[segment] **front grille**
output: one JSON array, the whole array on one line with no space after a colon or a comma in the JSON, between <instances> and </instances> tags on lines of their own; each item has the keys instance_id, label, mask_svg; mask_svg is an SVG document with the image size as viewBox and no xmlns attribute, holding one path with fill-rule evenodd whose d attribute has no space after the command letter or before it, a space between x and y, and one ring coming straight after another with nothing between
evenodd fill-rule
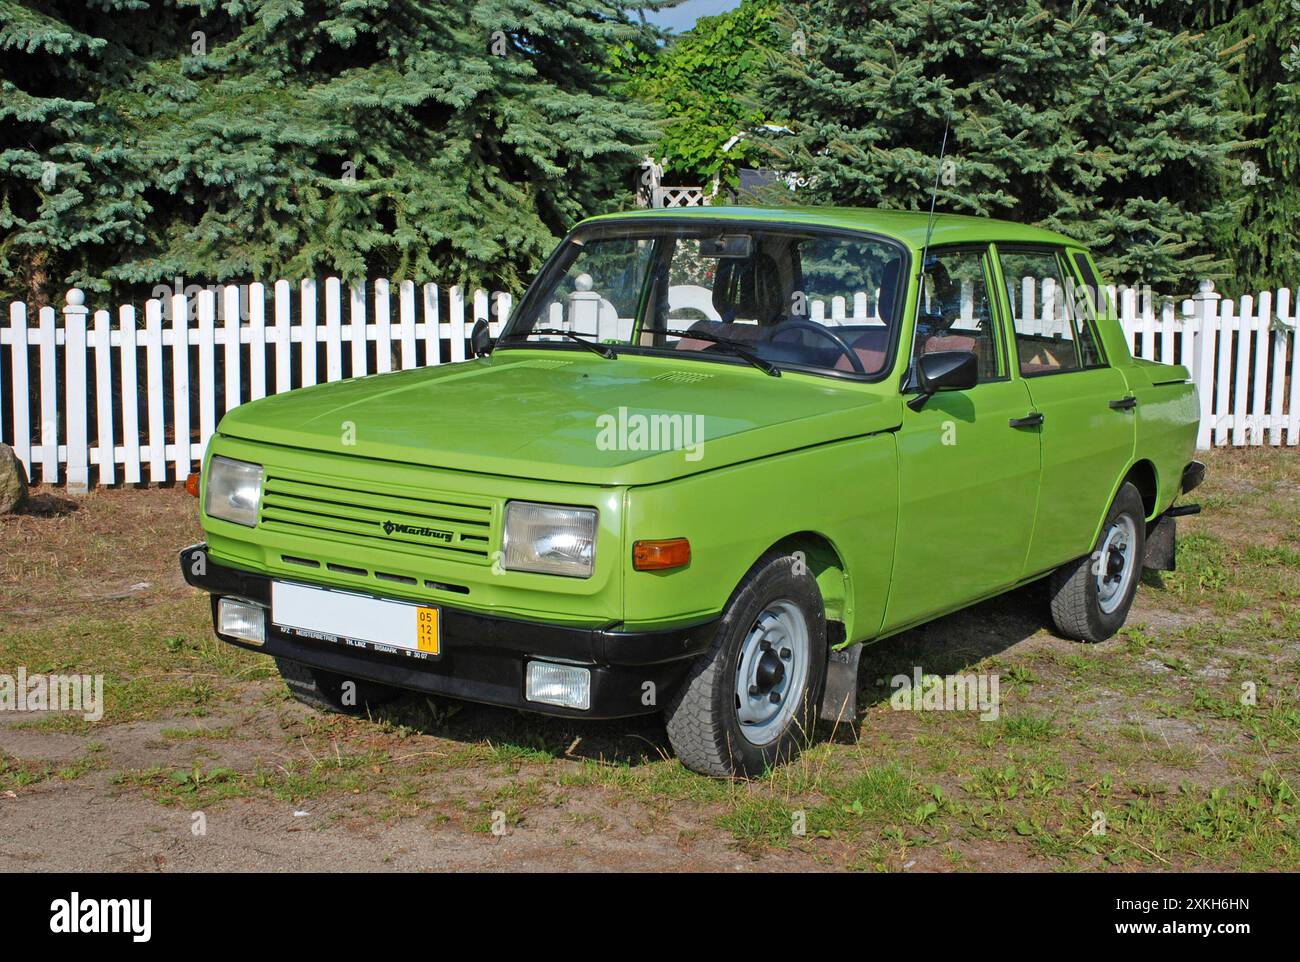
<instances>
[{"instance_id":1,"label":"front grille","mask_svg":"<svg viewBox=\"0 0 1300 962\"><path fill-rule=\"evenodd\" d=\"M308 536L478 564L488 564L495 508L492 502L458 495L436 496L432 493L413 494L371 489L360 490L343 480L325 482L277 473L265 477L261 509L261 524L269 531Z\"/></svg>"}]
</instances>

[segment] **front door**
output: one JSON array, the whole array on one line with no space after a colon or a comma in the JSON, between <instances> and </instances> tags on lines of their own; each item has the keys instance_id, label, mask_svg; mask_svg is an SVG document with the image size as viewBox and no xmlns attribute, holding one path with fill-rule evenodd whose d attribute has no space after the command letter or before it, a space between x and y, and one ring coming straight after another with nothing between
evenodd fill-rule
<instances>
[{"instance_id":1,"label":"front door","mask_svg":"<svg viewBox=\"0 0 1300 962\"><path fill-rule=\"evenodd\" d=\"M1088 297L1074 296L1077 287L1060 251L1044 248L1014 248L998 245L997 252L1009 311L1014 323L1015 357L1036 411L1044 417L1041 430L1043 466L1036 521L1024 575L1039 574L1088 553L1117 483L1131 461L1134 449L1136 415L1124 375L1108 364L1098 340Z\"/></svg>"},{"instance_id":2,"label":"front door","mask_svg":"<svg viewBox=\"0 0 1300 962\"><path fill-rule=\"evenodd\" d=\"M888 630L910 625L994 593L1018 581L1030 542L1040 465L1038 428L1011 424L1031 413L1031 400L1025 382L1010 375L1003 325L998 322L992 284L993 272L988 248L937 248L926 275L921 308L912 348L912 358L934 351L971 350L979 357L980 382L970 390L938 392L917 412L905 406L898 436L900 476L900 513L895 561L884 626Z\"/></svg>"}]
</instances>

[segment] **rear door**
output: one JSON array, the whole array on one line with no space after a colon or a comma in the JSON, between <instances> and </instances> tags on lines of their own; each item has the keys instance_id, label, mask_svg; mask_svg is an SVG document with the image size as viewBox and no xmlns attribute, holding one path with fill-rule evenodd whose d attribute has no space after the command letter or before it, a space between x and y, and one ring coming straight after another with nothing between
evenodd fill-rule
<instances>
[{"instance_id":1,"label":"rear door","mask_svg":"<svg viewBox=\"0 0 1300 962\"><path fill-rule=\"evenodd\" d=\"M988 246L933 248L910 358L937 351L970 350L978 356L980 380L971 390L938 392L917 412L904 404L898 438L900 507L894 569L886 612L885 631L906 626L982 598L1015 583L1021 574L1031 535L1039 472L1038 431L1015 428L1011 423L1029 414L1030 398L1025 383L1012 375L1005 331L997 312L996 282Z\"/></svg>"},{"instance_id":2,"label":"rear door","mask_svg":"<svg viewBox=\"0 0 1300 962\"><path fill-rule=\"evenodd\" d=\"M1042 470L1036 515L1024 575L1029 577L1090 552L1097 527L1108 509L1115 485L1131 461L1135 440L1135 405L1123 374L1109 363L1096 330L1092 300L1082 292L1061 248L997 245L1004 307L1012 318L1016 371L1027 387L1035 412L1041 415Z\"/></svg>"}]
</instances>

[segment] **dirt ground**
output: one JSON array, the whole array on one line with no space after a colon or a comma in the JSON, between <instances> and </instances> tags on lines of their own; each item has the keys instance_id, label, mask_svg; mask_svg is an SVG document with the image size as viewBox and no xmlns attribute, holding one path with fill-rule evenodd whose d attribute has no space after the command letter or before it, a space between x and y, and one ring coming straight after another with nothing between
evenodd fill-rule
<instances>
[{"instance_id":1,"label":"dirt ground","mask_svg":"<svg viewBox=\"0 0 1300 962\"><path fill-rule=\"evenodd\" d=\"M268 658L232 649L211 638L205 598L182 583L175 552L200 537L193 500L177 489L107 490L76 498L41 488L24 514L0 518L0 675L78 672L105 676L105 717L91 722L74 713L0 711L0 870L186 871L191 870L631 870L660 871L1297 870L1300 860L1295 786L1300 763L1300 455L1257 448L1211 454L1209 479L1197 495L1207 511L1182 523L1178 573L1147 577L1124 633L1098 646L1072 644L1050 634L1042 585L1018 591L874 646L863 655L858 723L827 731L799 761L753 781L729 783L695 777L674 759L658 719L588 724L409 696L367 719L316 714L290 699ZM888 679L918 667L927 673L998 675L1002 705L995 721L972 712L895 710Z\"/></svg>"}]
</instances>

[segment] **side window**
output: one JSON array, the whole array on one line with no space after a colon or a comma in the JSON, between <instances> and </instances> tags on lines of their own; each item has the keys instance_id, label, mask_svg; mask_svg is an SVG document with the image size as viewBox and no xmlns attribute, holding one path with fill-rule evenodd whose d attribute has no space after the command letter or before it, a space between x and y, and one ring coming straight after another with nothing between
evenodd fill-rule
<instances>
[{"instance_id":1,"label":"side window","mask_svg":"<svg viewBox=\"0 0 1300 962\"><path fill-rule=\"evenodd\" d=\"M1104 365L1089 318L1093 311L1084 294L1081 299L1071 275L1064 272L1056 254L1052 251L999 249L999 257L1013 320L1020 373L1025 376L1065 372Z\"/></svg>"},{"instance_id":2,"label":"side window","mask_svg":"<svg viewBox=\"0 0 1300 962\"><path fill-rule=\"evenodd\" d=\"M985 254L981 249L931 252L932 265L927 269L913 347L913 358L929 353L955 350L972 351L978 356L980 381L997 379L1000 375L998 341L985 269Z\"/></svg>"}]
</instances>

